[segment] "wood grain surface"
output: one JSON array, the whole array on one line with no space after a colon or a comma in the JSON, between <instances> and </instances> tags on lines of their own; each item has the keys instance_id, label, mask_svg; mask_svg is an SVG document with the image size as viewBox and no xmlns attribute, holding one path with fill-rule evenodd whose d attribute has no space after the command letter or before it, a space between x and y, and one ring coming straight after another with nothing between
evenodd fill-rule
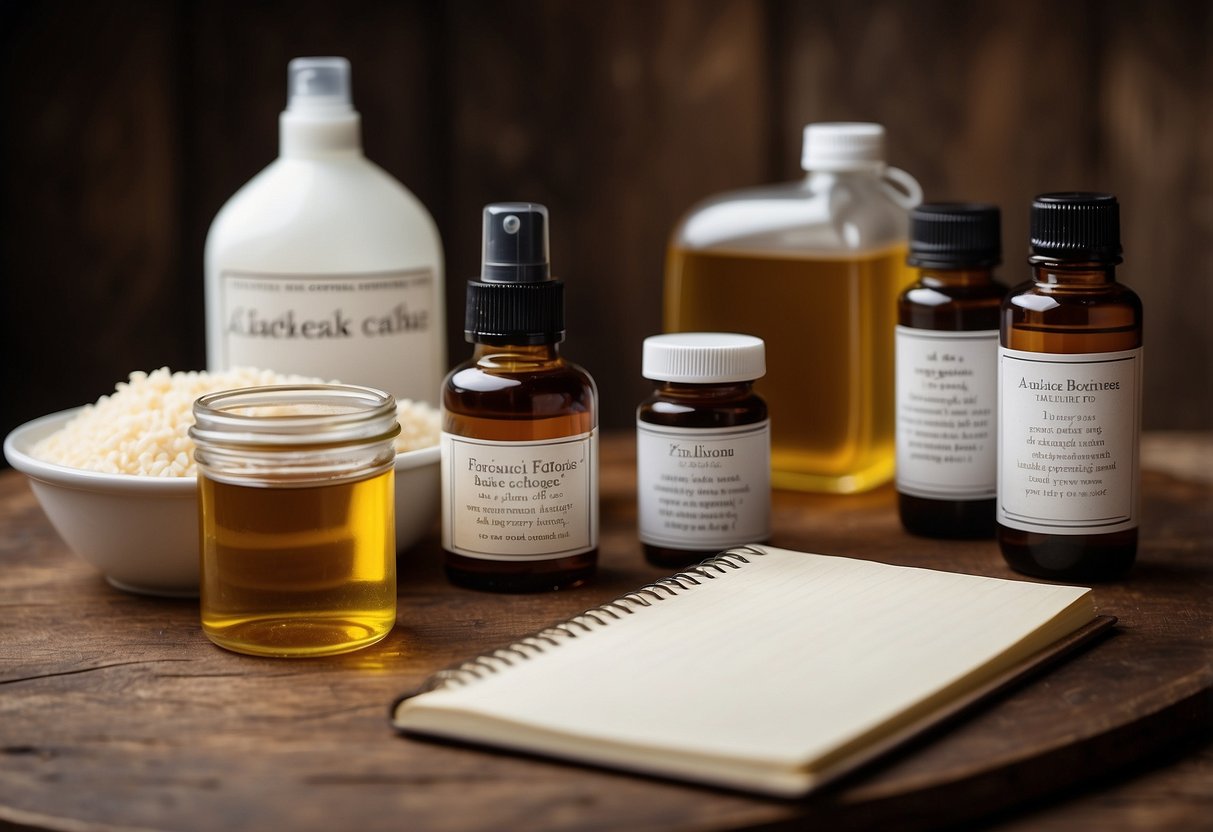
<instances>
[{"instance_id":1,"label":"wood grain surface","mask_svg":"<svg viewBox=\"0 0 1213 832\"><path fill-rule=\"evenodd\" d=\"M641 339L659 330L664 246L675 223L695 202L719 191L799 177L801 129L810 120L863 119L888 125L890 161L919 177L930 199L992 200L1004 208L1005 283L1024 280L1028 199L1040 191L1081 188L1113 191L1122 200L1126 258L1120 277L1142 295L1146 312L1145 424L1165 429L1213 428L1213 329L1203 322L1213 304L1213 94L1213 5L1204 0L1143 3L1132 0L995 0L987 2L868 0L619 0L611 3L370 0L278 3L60 0L54 3L0 2L0 275L0 435L33 417L95 400L134 370L203 367L202 252L208 225L225 200L274 157L289 57L341 53L352 61L354 102L363 115L366 154L414 191L436 217L446 251L448 344L452 363L468 355L461 333L465 281L478 272L480 211L486 201L540 199L552 210L553 269L568 282L568 356L592 371L600 386L604 426L626 428L645 385L639 374Z\"/></svg>"},{"instance_id":2,"label":"wood grain surface","mask_svg":"<svg viewBox=\"0 0 1213 832\"><path fill-rule=\"evenodd\" d=\"M68 551L48 524L23 478L14 472L0 474L0 824L64 830L353 829L463 830L829 828L926 828L993 817L1002 829L1061 828L1190 829L1209 814L1208 753L1124 782L1108 780L1172 761L1209 733L1213 701L1213 486L1183 474L1183 460L1213 452L1213 436L1152 436L1147 443L1143 535L1138 565L1128 580L1095 588L1097 609L1121 619L1115 635L955 726L806 802L780 802L545 761L398 738L387 725L387 704L438 669L616 596L662 574L644 565L635 536L634 444L631 436L617 433L603 441L601 572L592 586L555 594L500 596L453 589L442 578L434 535L401 557L399 624L386 641L357 653L320 660L266 660L231 654L211 645L199 631L196 602L139 597L116 591ZM993 542L929 541L904 534L896 521L893 493L887 488L853 498L776 493L773 544L1010 578Z\"/></svg>"}]
</instances>

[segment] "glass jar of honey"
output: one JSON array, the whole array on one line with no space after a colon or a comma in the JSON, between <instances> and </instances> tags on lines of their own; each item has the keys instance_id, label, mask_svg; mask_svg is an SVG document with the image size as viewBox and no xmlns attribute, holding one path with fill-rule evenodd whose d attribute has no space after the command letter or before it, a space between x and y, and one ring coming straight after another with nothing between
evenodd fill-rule
<instances>
[{"instance_id":1,"label":"glass jar of honey","mask_svg":"<svg viewBox=\"0 0 1213 832\"><path fill-rule=\"evenodd\" d=\"M316 656L347 652L375 643L387 635L396 620L396 588L394 530L394 439L399 432L393 396L371 388L335 385L298 385L229 390L201 397L194 404L195 424L189 432L196 445L201 543L201 616L203 633L217 645L239 652L267 656Z\"/></svg>"}]
</instances>

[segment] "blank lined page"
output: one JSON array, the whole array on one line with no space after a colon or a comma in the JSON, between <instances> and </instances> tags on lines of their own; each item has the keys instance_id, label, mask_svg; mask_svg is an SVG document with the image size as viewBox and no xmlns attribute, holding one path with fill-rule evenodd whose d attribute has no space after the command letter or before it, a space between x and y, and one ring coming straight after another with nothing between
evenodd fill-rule
<instances>
[{"instance_id":1,"label":"blank lined page","mask_svg":"<svg viewBox=\"0 0 1213 832\"><path fill-rule=\"evenodd\" d=\"M1087 594L1087 589L979 577L762 547L768 554L749 557L750 562L638 611L480 681L422 695L427 707L475 712L506 721L593 740L795 766L817 759L959 680L1014 646Z\"/></svg>"}]
</instances>

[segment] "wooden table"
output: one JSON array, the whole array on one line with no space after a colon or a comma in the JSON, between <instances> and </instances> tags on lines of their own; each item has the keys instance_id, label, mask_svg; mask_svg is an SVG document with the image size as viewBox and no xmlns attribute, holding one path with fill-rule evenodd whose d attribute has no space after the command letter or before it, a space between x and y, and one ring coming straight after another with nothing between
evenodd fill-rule
<instances>
[{"instance_id":1,"label":"wooden table","mask_svg":"<svg viewBox=\"0 0 1213 832\"><path fill-rule=\"evenodd\" d=\"M643 564L635 538L633 442L624 434L603 441L601 572L593 586L557 594L498 596L453 589L443 580L434 536L401 557L399 624L386 641L358 653L327 659L265 661L214 648L199 631L196 602L140 598L114 590L66 549L46 521L21 475L0 473L0 825L71 830L551 829L916 828L982 817L1004 828L1205 829L1213 816L1213 756L1205 743L1213 719L1213 485L1208 472L1213 444L1207 436L1147 437L1143 536L1137 568L1129 580L1096 589L1097 607L1121 618L1117 634L947 731L830 792L802 802L785 802L396 737L385 720L388 702L435 670L615 596L661 575ZM901 532L890 487L849 498L778 493L775 503L775 545L1009 577L993 542L936 542Z\"/></svg>"}]
</instances>

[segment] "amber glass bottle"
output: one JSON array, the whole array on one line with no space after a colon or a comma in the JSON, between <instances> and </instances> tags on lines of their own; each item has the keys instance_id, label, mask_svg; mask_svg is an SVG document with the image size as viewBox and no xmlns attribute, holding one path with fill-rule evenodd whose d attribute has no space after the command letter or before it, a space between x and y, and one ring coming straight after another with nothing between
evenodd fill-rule
<instances>
[{"instance_id":1,"label":"amber glass bottle","mask_svg":"<svg viewBox=\"0 0 1213 832\"><path fill-rule=\"evenodd\" d=\"M1121 261L1118 202L1109 194L1059 193L1037 196L1031 211L1031 248L1032 280L1012 290L1002 307L999 385L998 539L1005 559L1015 570L1045 578L1091 581L1114 579L1127 572L1136 558L1140 494L1138 451L1142 385L1142 304L1134 292L1116 281L1115 268Z\"/></svg>"},{"instance_id":2,"label":"amber glass bottle","mask_svg":"<svg viewBox=\"0 0 1213 832\"><path fill-rule=\"evenodd\" d=\"M530 202L487 205L484 214L484 255L481 279L468 283L465 335L475 345L473 357L448 374L442 390L442 518L446 573L451 582L469 588L500 591L535 591L579 585L592 576L596 568L598 527L597 393L591 376L559 355L558 344L564 339L563 283L551 278L548 261L547 210Z\"/></svg>"},{"instance_id":3,"label":"amber glass bottle","mask_svg":"<svg viewBox=\"0 0 1213 832\"><path fill-rule=\"evenodd\" d=\"M642 374L656 383L653 393L637 409L637 463L638 531L648 563L671 569L689 565L732 546L764 542L770 537L770 425L766 402L754 392L754 381L765 374L765 345L758 337L732 333L681 333L652 336L644 341Z\"/></svg>"},{"instance_id":4,"label":"amber glass bottle","mask_svg":"<svg viewBox=\"0 0 1213 832\"><path fill-rule=\"evenodd\" d=\"M907 531L925 536L948 538L993 537L996 478L996 399L999 310L1007 289L993 280L992 268L1000 262L1000 213L994 205L958 203L923 204L912 211L908 263L917 269L917 281L899 297L896 334L897 484L900 518Z\"/></svg>"}]
</instances>

